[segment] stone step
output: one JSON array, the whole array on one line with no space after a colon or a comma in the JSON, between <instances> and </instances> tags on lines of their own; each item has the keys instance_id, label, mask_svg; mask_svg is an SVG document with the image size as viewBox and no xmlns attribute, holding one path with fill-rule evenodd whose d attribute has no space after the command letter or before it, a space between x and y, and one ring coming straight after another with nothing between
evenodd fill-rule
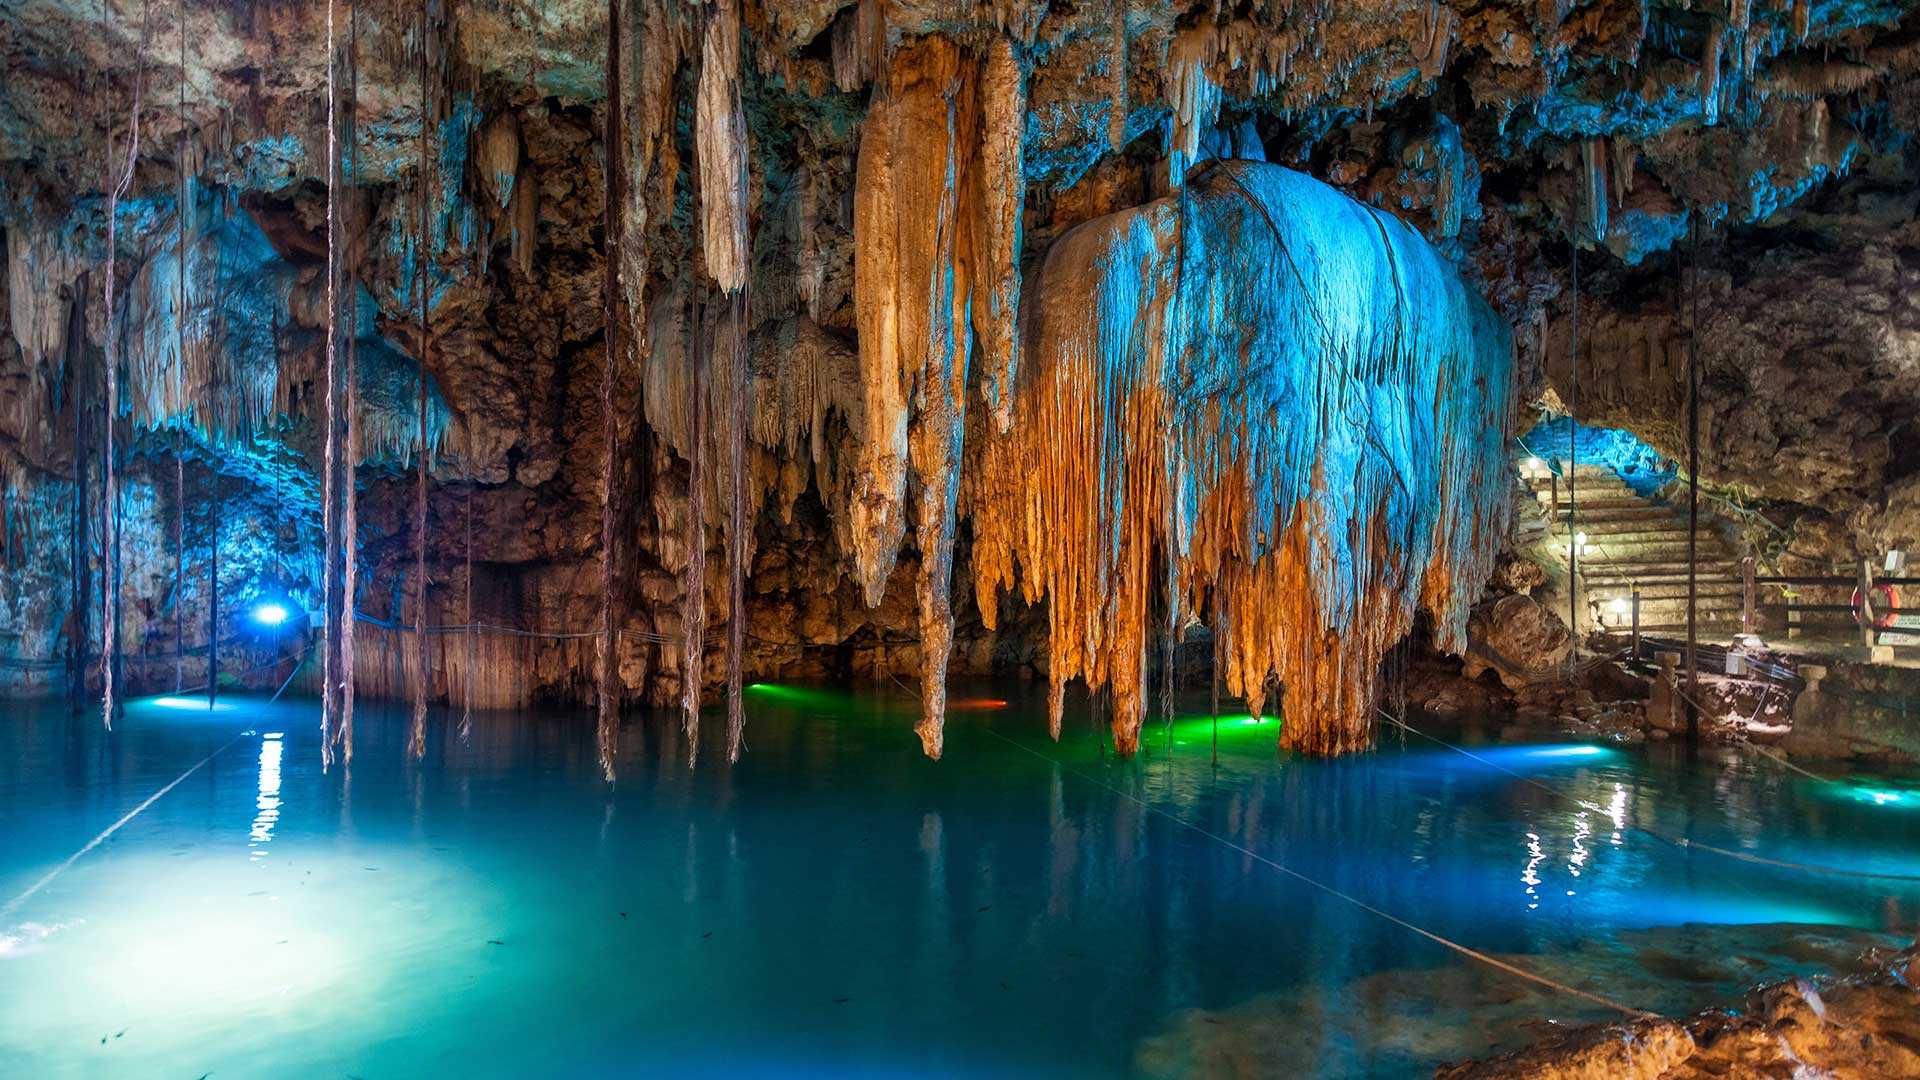
<instances>
[{"instance_id":1,"label":"stone step","mask_svg":"<svg viewBox=\"0 0 1920 1080\"><path fill-rule=\"evenodd\" d=\"M1642 583L1638 585L1643 604L1674 599L1684 600L1688 587L1684 580ZM1737 602L1744 597L1743 585L1737 580L1702 579L1697 583L1696 594L1703 598L1730 598ZM1634 591L1633 584L1600 584L1589 580L1588 594L1597 599L1610 599L1614 597L1630 597Z\"/></svg>"},{"instance_id":2,"label":"stone step","mask_svg":"<svg viewBox=\"0 0 1920 1080\"><path fill-rule=\"evenodd\" d=\"M1582 567L1581 576L1589 591L1598 591L1611 588L1626 592L1633 584L1638 584L1644 589L1657 586L1675 586L1685 589L1688 577L1685 566L1681 565L1677 570L1669 569L1634 568L1617 564L1605 565L1593 565ZM1703 566L1694 577L1698 588L1740 588L1743 580L1737 572Z\"/></svg>"},{"instance_id":3,"label":"stone step","mask_svg":"<svg viewBox=\"0 0 1920 1080\"><path fill-rule=\"evenodd\" d=\"M1612 485L1627 488L1633 487L1622 478L1610 472L1604 471L1590 474L1584 466L1581 471L1573 476L1572 481L1576 487L1585 487L1591 485ZM1536 488L1550 488L1557 484L1563 488L1568 484L1568 477L1563 473L1556 476L1536 476L1527 478L1524 482Z\"/></svg>"},{"instance_id":4,"label":"stone step","mask_svg":"<svg viewBox=\"0 0 1920 1080\"><path fill-rule=\"evenodd\" d=\"M1649 504L1603 508L1591 507L1583 503L1573 515L1582 528L1590 523L1601 524L1662 524L1671 522L1684 523L1684 519L1668 508ZM1564 523L1569 515L1567 507L1563 506L1556 512L1550 513L1543 510L1543 516L1557 523Z\"/></svg>"},{"instance_id":5,"label":"stone step","mask_svg":"<svg viewBox=\"0 0 1920 1080\"><path fill-rule=\"evenodd\" d=\"M1557 499L1541 497L1535 501L1544 513L1562 517L1571 512L1584 516L1590 511L1617 511L1647 509L1664 510L1671 514L1673 510L1658 503L1627 493L1592 491L1582 489L1574 500L1569 499L1563 490Z\"/></svg>"},{"instance_id":6,"label":"stone step","mask_svg":"<svg viewBox=\"0 0 1920 1080\"><path fill-rule=\"evenodd\" d=\"M1581 459L1574 470L1576 477L1592 476L1619 479L1619 474L1607 465ZM1568 471L1568 459L1564 456L1542 458L1552 467L1563 475Z\"/></svg>"},{"instance_id":7,"label":"stone step","mask_svg":"<svg viewBox=\"0 0 1920 1080\"><path fill-rule=\"evenodd\" d=\"M1652 542L1685 544L1690 533L1682 523L1624 522L1590 522L1578 521L1571 532L1587 534L1590 542L1622 543L1648 543ZM1692 532L1702 547L1725 548L1725 541L1717 531L1703 527ZM1569 531L1563 523L1553 529L1553 533L1564 541Z\"/></svg>"},{"instance_id":8,"label":"stone step","mask_svg":"<svg viewBox=\"0 0 1920 1080\"><path fill-rule=\"evenodd\" d=\"M1606 469L1593 470L1584 465L1572 477L1572 482L1577 486L1585 486L1589 484L1631 486L1624 478ZM1545 476L1538 475L1527 478L1526 482L1535 486L1550 487L1556 482L1563 487L1570 481L1567 474L1563 468L1559 473Z\"/></svg>"},{"instance_id":9,"label":"stone step","mask_svg":"<svg viewBox=\"0 0 1920 1080\"><path fill-rule=\"evenodd\" d=\"M1650 603L1643 601L1641 605L1641 621L1643 626L1676 622L1685 623L1687 608L1683 599ZM1696 610L1702 622L1717 620L1738 622L1742 611L1741 606L1736 602L1730 604L1725 602L1710 604L1703 601ZM1631 609L1617 617L1623 622L1631 618ZM1614 617L1610 609L1603 605L1602 610L1607 612L1609 621L1613 621Z\"/></svg>"},{"instance_id":10,"label":"stone step","mask_svg":"<svg viewBox=\"0 0 1920 1080\"><path fill-rule=\"evenodd\" d=\"M1589 534L1588 541L1589 551L1582 555L1582 561L1598 564L1609 562L1642 565L1649 563L1668 563L1684 568L1691 562L1702 567L1723 567L1737 571L1741 561L1721 543L1696 543L1690 556L1689 545L1684 537L1663 541L1618 540ZM1553 544L1564 554L1568 542L1565 536L1554 537Z\"/></svg>"},{"instance_id":11,"label":"stone step","mask_svg":"<svg viewBox=\"0 0 1920 1080\"><path fill-rule=\"evenodd\" d=\"M1697 624L1698 637L1703 642L1727 641L1743 631L1739 621L1710 623L1703 621ZM1684 636L1687 630L1687 623L1683 620L1675 623L1653 625L1642 622L1640 629L1642 635L1656 634L1662 636ZM1624 634L1629 628L1608 626L1611 631Z\"/></svg>"}]
</instances>

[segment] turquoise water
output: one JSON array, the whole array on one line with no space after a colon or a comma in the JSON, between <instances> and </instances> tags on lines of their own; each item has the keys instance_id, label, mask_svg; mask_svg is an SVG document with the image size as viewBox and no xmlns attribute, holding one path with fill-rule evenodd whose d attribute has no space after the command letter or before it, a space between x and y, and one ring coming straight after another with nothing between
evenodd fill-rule
<instances>
[{"instance_id":1,"label":"turquoise water","mask_svg":"<svg viewBox=\"0 0 1920 1080\"><path fill-rule=\"evenodd\" d=\"M26 1076L609 1076L634 1074L1088 1076L1217 1071L1403 1076L1605 1012L1502 976L1274 868L1270 860L1437 932L1639 1007L1703 1006L1763 975L1816 966L1914 933L1920 889L1753 866L1674 847L1626 827L1637 823L1774 858L1920 875L1920 783L1892 774L1844 788L1798 778L1765 760L1577 743L1501 744L1455 729L1491 762L1594 804L1585 811L1483 763L1417 740L1330 762L1277 755L1273 725L1222 720L1216 766L1206 717L1155 730L1135 761L1110 756L1079 708L1057 746L1044 737L1044 688L956 685L945 761L923 760L910 727L916 703L896 690L758 687L750 691L749 754L733 769L710 753L691 771L670 717L636 717L624 727L617 785L600 780L589 720L579 715L479 715L465 744L437 712L425 761L404 762L405 710L362 706L352 769L320 770L316 704L225 701L217 712L139 702L112 736L50 707L0 706L0 952L0 1074ZM11 903L104 829L210 753L207 763L23 901Z\"/></svg>"}]
</instances>

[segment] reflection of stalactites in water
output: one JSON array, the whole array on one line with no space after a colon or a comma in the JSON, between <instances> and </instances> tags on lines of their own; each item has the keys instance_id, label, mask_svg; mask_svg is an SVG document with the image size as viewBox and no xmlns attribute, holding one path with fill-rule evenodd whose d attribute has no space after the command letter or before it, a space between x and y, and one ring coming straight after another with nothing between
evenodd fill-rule
<instances>
[{"instance_id":1,"label":"reflection of stalactites in water","mask_svg":"<svg viewBox=\"0 0 1920 1080\"><path fill-rule=\"evenodd\" d=\"M944 928L950 924L951 917L944 823L939 810L924 812L919 835L919 844L925 863L929 922L931 927Z\"/></svg>"},{"instance_id":2,"label":"reflection of stalactites in water","mask_svg":"<svg viewBox=\"0 0 1920 1080\"><path fill-rule=\"evenodd\" d=\"M1080 830L1068 818L1064 804L1064 778L1061 766L1055 762L1050 780L1049 809L1050 865L1048 915L1057 918L1066 918L1072 915L1073 887L1077 877Z\"/></svg>"},{"instance_id":3,"label":"reflection of stalactites in water","mask_svg":"<svg viewBox=\"0 0 1920 1080\"><path fill-rule=\"evenodd\" d=\"M266 858L281 811L281 769L284 746L281 732L271 732L263 735L258 762L258 791L256 801L256 814L251 823L248 845L251 859Z\"/></svg>"}]
</instances>

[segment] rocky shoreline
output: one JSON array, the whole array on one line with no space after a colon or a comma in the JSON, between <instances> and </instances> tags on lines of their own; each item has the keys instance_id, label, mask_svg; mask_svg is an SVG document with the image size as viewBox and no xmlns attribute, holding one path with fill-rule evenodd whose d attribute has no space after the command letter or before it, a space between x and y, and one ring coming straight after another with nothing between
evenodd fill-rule
<instances>
[{"instance_id":1,"label":"rocky shoreline","mask_svg":"<svg viewBox=\"0 0 1920 1080\"><path fill-rule=\"evenodd\" d=\"M1703 1010L1683 1019L1659 1018L1581 1027L1523 1050L1437 1069L1436 1080L1692 1080L1713 1077L1884 1078L1920 1076L1920 945L1880 958L1867 973L1814 979L1794 978L1759 987L1736 1006Z\"/></svg>"}]
</instances>

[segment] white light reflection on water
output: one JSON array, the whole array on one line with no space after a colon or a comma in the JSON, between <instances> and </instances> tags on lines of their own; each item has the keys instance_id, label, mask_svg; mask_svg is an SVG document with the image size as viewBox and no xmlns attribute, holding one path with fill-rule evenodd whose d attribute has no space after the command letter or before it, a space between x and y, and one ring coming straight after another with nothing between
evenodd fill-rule
<instances>
[{"instance_id":1,"label":"white light reflection on water","mask_svg":"<svg viewBox=\"0 0 1920 1080\"><path fill-rule=\"evenodd\" d=\"M1540 862L1544 860L1544 851L1538 833L1526 832L1529 857L1521 878L1526 887L1525 892L1529 899L1528 905L1529 911L1539 907L1537 888L1541 881L1537 868Z\"/></svg>"},{"instance_id":2,"label":"white light reflection on water","mask_svg":"<svg viewBox=\"0 0 1920 1080\"><path fill-rule=\"evenodd\" d=\"M1608 808L1608 813L1613 825L1610 841L1613 846L1620 846L1622 842L1622 831L1625 827L1626 821L1627 793L1624 785L1618 782L1614 783L1614 792Z\"/></svg>"},{"instance_id":3,"label":"white light reflection on water","mask_svg":"<svg viewBox=\"0 0 1920 1080\"><path fill-rule=\"evenodd\" d=\"M250 859L264 859L269 853L268 848L281 810L281 765L283 752L282 733L270 732L263 736L260 751L256 814L251 824L249 840Z\"/></svg>"},{"instance_id":4,"label":"white light reflection on water","mask_svg":"<svg viewBox=\"0 0 1920 1080\"><path fill-rule=\"evenodd\" d=\"M1590 836L1592 831L1588 819L1588 813L1583 811L1575 816L1575 827L1572 839L1572 853L1569 858L1568 869L1571 876L1576 878L1580 876L1589 856L1586 841ZM1565 891L1568 896L1575 896L1575 890L1570 888Z\"/></svg>"}]
</instances>

